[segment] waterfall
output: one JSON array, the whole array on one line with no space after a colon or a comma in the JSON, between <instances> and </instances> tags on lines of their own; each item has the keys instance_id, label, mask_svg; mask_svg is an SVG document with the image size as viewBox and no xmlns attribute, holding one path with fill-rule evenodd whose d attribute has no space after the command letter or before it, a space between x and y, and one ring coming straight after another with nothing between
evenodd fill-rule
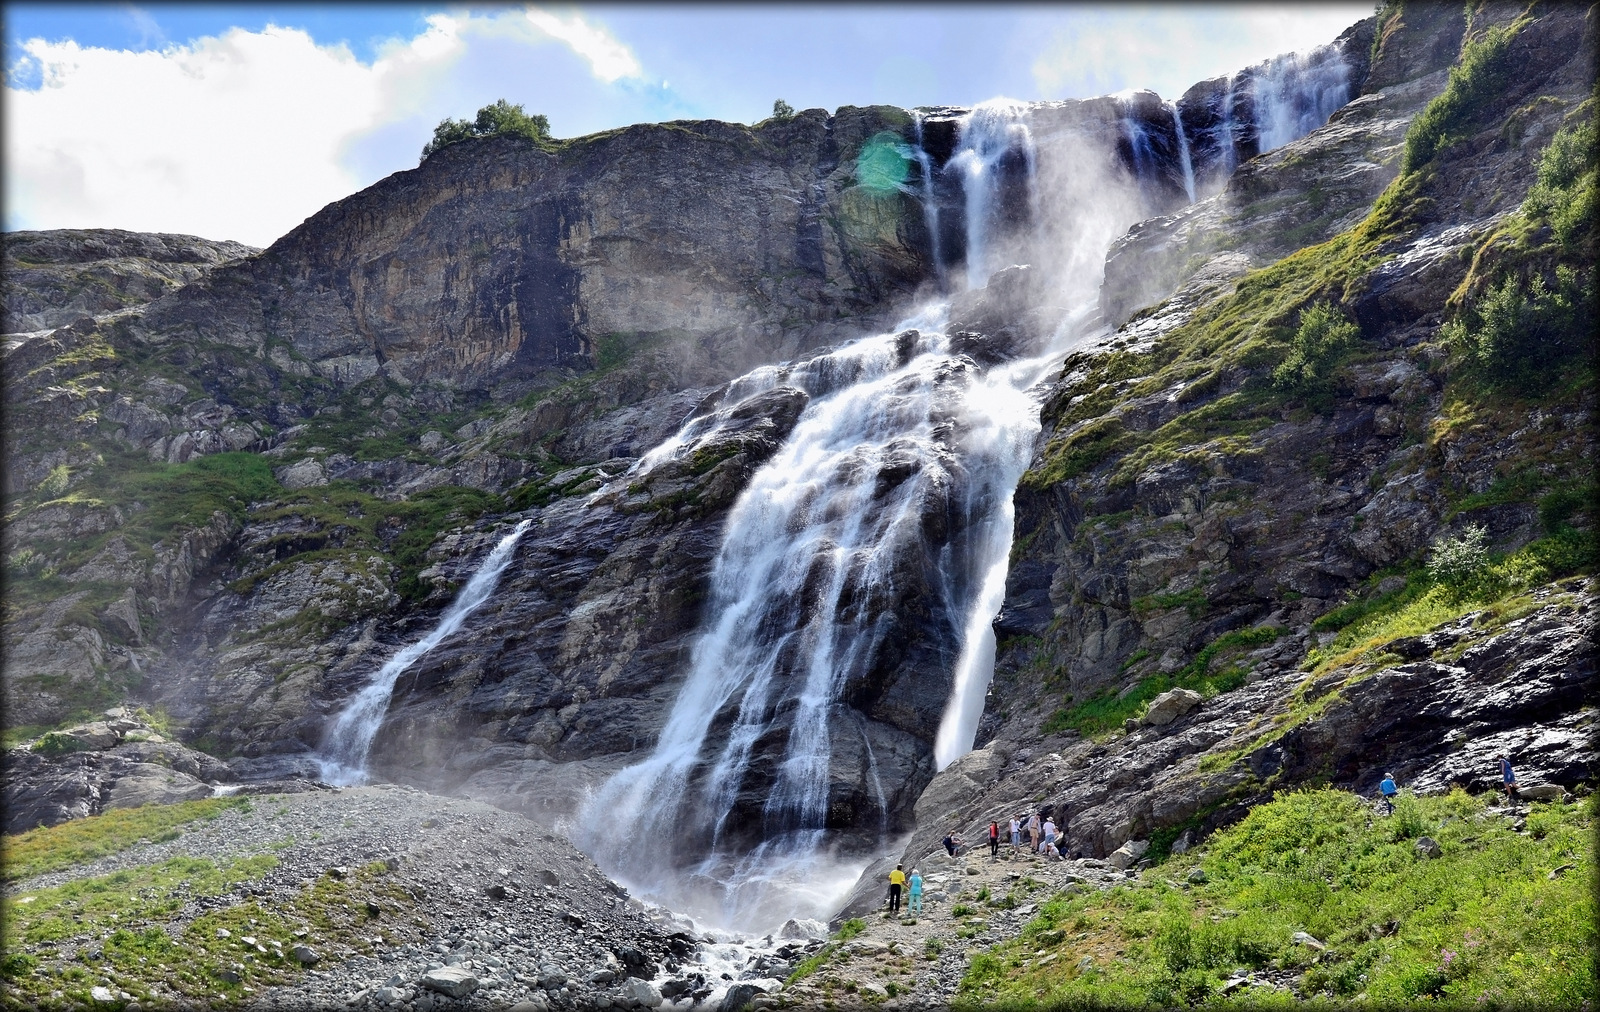
<instances>
[{"instance_id":1,"label":"waterfall","mask_svg":"<svg viewBox=\"0 0 1600 1012\"><path fill-rule=\"evenodd\" d=\"M1264 153L1302 137L1326 123L1330 116L1348 101L1350 89L1350 70L1341 53L1333 46L1323 46L1307 54L1289 54L1272 60L1253 81L1254 114L1260 152Z\"/></svg>"},{"instance_id":2,"label":"waterfall","mask_svg":"<svg viewBox=\"0 0 1600 1012\"><path fill-rule=\"evenodd\" d=\"M1230 175L1237 166L1237 140L1233 115L1235 78L1230 75L1222 106L1222 115L1220 125L1216 128L1218 132L1218 145L1222 158L1223 176Z\"/></svg>"},{"instance_id":3,"label":"waterfall","mask_svg":"<svg viewBox=\"0 0 1600 1012\"><path fill-rule=\"evenodd\" d=\"M1010 99L994 99L976 106L963 118L960 129L960 148L951 158L946 168L954 168L961 176L965 198L967 285L969 289L982 288L993 271L1005 265L997 262L997 252L992 247L1002 221L1005 166L1006 160L1019 154L1025 159L1031 200L1035 153L1031 131L1027 123L1028 105Z\"/></svg>"},{"instance_id":4,"label":"waterfall","mask_svg":"<svg viewBox=\"0 0 1600 1012\"><path fill-rule=\"evenodd\" d=\"M370 748L384 717L397 679L416 661L460 628L465 619L489 598L512 557L515 546L532 521L525 518L498 543L427 635L393 655L358 693L348 701L325 734L322 749L317 757L324 782L339 785L361 784L367 780L366 765Z\"/></svg>"},{"instance_id":5,"label":"waterfall","mask_svg":"<svg viewBox=\"0 0 1600 1012\"><path fill-rule=\"evenodd\" d=\"M924 148L923 115L920 111L913 111L915 137L913 154L921 170L922 184L921 202L923 209L925 226L929 232L936 279L940 293L948 291L939 224L939 208L934 186L932 159Z\"/></svg>"},{"instance_id":6,"label":"waterfall","mask_svg":"<svg viewBox=\"0 0 1600 1012\"><path fill-rule=\"evenodd\" d=\"M807 395L806 405L785 442L754 475L730 511L711 572L708 600L685 677L650 755L616 772L594 790L571 828L575 839L613 876L640 894L714 924L741 930L769 930L788 917L827 917L868 860L864 848L883 844L890 806L878 771L882 741L910 743L906 731L871 722L846 699L850 688L874 685L883 664L901 664L905 630L896 625L909 602L924 616L921 632L950 642L951 693L928 708L941 713L933 758L940 769L971 748L994 660L992 624L1001 604L1012 534L1012 494L1031 457L1039 425L1036 384L1060 364L1058 353L980 370L945 334L949 303L939 303L880 333L795 364L761 367L730 383L714 409L700 413L638 463L635 474L692 454L740 418L749 399L785 387ZM1035 159L1022 105L999 101L975 108L962 124L955 164L967 197L968 286L982 287L1002 254L997 234L1025 185L1031 213ZM851 852L841 851L832 807L842 795L856 806L844 823L867 834ZM856 756L846 782L834 767L842 756ZM626 833L609 832L622 819Z\"/></svg>"},{"instance_id":7,"label":"waterfall","mask_svg":"<svg viewBox=\"0 0 1600 1012\"><path fill-rule=\"evenodd\" d=\"M1183 173L1185 189L1189 203L1193 203L1196 198L1195 176L1192 162L1190 145L1177 104L1169 101L1167 105L1171 112L1179 147L1180 162Z\"/></svg>"}]
</instances>

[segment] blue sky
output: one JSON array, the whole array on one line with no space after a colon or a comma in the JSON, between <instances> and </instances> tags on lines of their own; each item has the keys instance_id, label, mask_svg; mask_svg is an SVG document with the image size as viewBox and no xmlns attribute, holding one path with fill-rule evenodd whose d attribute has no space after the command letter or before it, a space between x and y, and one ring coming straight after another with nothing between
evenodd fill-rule
<instances>
[{"instance_id":1,"label":"blue sky","mask_svg":"<svg viewBox=\"0 0 1600 1012\"><path fill-rule=\"evenodd\" d=\"M1313 6L1236 5L816 6L779 7L627 5L453 7L413 5L6 5L6 228L107 227L186 232L265 245L325 204L412 165L436 123L502 97L549 116L554 133L567 137L635 122L685 118L761 120L779 97L800 108L854 104L965 105L1002 95L1026 100L1083 97L1144 86L1174 98L1192 83L1285 52L1324 43L1373 10L1370 3Z\"/></svg>"}]
</instances>

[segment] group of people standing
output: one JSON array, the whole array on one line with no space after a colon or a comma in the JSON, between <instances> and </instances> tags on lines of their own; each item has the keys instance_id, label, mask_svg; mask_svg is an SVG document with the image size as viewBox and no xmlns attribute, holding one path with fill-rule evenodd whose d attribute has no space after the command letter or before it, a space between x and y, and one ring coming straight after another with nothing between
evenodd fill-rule
<instances>
[{"instance_id":1,"label":"group of people standing","mask_svg":"<svg viewBox=\"0 0 1600 1012\"><path fill-rule=\"evenodd\" d=\"M1064 826L1058 827L1050 815L1042 816L1037 813L1026 813L1011 817L1005 832L1009 837L1011 849L1010 857L1014 858L1025 846L1028 853L1037 853L1051 860L1059 860L1066 856L1068 841ZM997 860L1002 840L1002 829L998 821L991 821L987 835L992 860Z\"/></svg>"},{"instance_id":2,"label":"group of people standing","mask_svg":"<svg viewBox=\"0 0 1600 1012\"><path fill-rule=\"evenodd\" d=\"M889 910L892 915L901 912L902 891L907 895L907 913L911 915L923 913L923 880L918 869L913 868L908 878L901 864L897 864L895 868L889 875Z\"/></svg>"}]
</instances>

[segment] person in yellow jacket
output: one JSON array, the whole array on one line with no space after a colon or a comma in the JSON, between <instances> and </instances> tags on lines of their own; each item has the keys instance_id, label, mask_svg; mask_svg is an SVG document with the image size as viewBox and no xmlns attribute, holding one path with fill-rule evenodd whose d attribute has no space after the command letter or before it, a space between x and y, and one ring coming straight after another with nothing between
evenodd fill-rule
<instances>
[{"instance_id":1,"label":"person in yellow jacket","mask_svg":"<svg viewBox=\"0 0 1600 1012\"><path fill-rule=\"evenodd\" d=\"M896 868L889 873L889 908L891 915L899 912L901 905L901 895L907 880L903 869L903 865L897 864Z\"/></svg>"}]
</instances>

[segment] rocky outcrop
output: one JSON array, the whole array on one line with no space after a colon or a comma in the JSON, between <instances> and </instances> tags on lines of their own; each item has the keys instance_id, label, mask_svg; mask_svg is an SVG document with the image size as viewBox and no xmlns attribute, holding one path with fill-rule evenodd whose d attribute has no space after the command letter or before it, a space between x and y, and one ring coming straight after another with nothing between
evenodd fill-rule
<instances>
[{"instance_id":1,"label":"rocky outcrop","mask_svg":"<svg viewBox=\"0 0 1600 1012\"><path fill-rule=\"evenodd\" d=\"M1064 809L1077 852L1096 856L1186 825L1200 832L1235 817L1271 791L1316 780L1367 792L1386 769L1420 790L1493 789L1497 754L1511 749L1537 780L1571 788L1593 778L1594 656L1586 581L1536 577L1516 603L1450 620L1429 632L1331 655L1337 608L1419 590L1430 543L1476 524L1506 554L1561 530L1535 494L1488 495L1500 476L1524 467L1538 490L1590 469L1593 392L1549 394L1524 411L1477 404L1438 338L1447 298L1532 180L1539 145L1522 145L1498 124L1531 115L1546 138L1594 80L1583 16L1553 6L1520 23L1508 50L1523 69L1515 83L1462 121L1496 126L1462 138L1409 184L1396 233L1345 290L1319 294L1358 325L1361 354L1336 372L1326 400L1283 409L1253 405L1288 404L1257 361L1216 359L1152 393L1148 374L1214 319L1209 355L1226 355L1229 312L1241 312L1230 275L1290 251L1242 215L1188 282L1160 272L1172 240L1192 267L1199 260L1162 218L1134 230L1110 253L1134 273L1144 257L1156 265L1147 300L1166 300L1097 345L1070 356L1047 405L1044 449L1017 495L1017 542L1001 616L995 685L979 739L1008 740L1016 757L994 780L953 804L947 823L968 830L1043 797L1059 820ZM1461 34L1460 15L1420 8L1389 28L1363 95L1320 130L1240 170L1212 206L1273 172L1293 195L1292 175L1347 144L1360 123L1377 124L1403 104L1414 112L1441 89ZM1087 737L1042 730L1053 711L1097 698L1110 704L1173 678L1198 686L1217 672L1233 685L1178 714L1158 696L1124 724ZM1381 162L1347 152L1321 164L1375 172ZM1334 231L1368 215L1357 186ZM1513 20L1521 10L1480 11L1473 30ZM1398 146L1408 112L1380 129ZM1287 270L1257 277L1263 291L1293 275ZM1444 418L1462 409L1477 420L1457 427ZM1202 200L1185 220L1209 213Z\"/></svg>"},{"instance_id":2,"label":"rocky outcrop","mask_svg":"<svg viewBox=\"0 0 1600 1012\"><path fill-rule=\"evenodd\" d=\"M16 833L110 810L201 799L214 796L224 784L228 793L284 793L313 789L315 781L282 768L243 763L236 769L204 752L165 739L136 712L118 706L107 711L104 719L47 734L3 754L5 833Z\"/></svg>"},{"instance_id":3,"label":"rocky outcrop","mask_svg":"<svg viewBox=\"0 0 1600 1012\"><path fill-rule=\"evenodd\" d=\"M112 228L39 232L22 231L6 233L4 245L4 282L0 289L0 332L12 334L63 327L81 318L108 314L149 303L209 273L219 265L255 254L259 250L236 242L216 242L192 236L129 232Z\"/></svg>"},{"instance_id":4,"label":"rocky outcrop","mask_svg":"<svg viewBox=\"0 0 1600 1012\"><path fill-rule=\"evenodd\" d=\"M1537 610L1508 622L1482 612L1456 620L1435 634L1426 660L1337 668L1311 676L1299 671L1270 676L1210 699L1175 719L1097 741L1071 733L982 748L938 775L917 810L930 815L898 859L912 865L943 856L937 840L951 830L975 840L990 821L1033 810L1065 824L1073 856L1103 857L1164 830L1190 826L1200 835L1242 816L1249 806L1277 791L1314 781L1375 797L1377 782L1390 772L1407 788L1427 792L1496 790L1500 780L1498 755L1510 755L1520 781L1590 790L1600 756L1595 744L1596 712L1590 705L1597 682L1592 579L1578 578L1536 593Z\"/></svg>"},{"instance_id":5,"label":"rocky outcrop","mask_svg":"<svg viewBox=\"0 0 1600 1012\"><path fill-rule=\"evenodd\" d=\"M526 388L533 378L566 368L585 369L618 350L685 333L728 373L840 338L914 290L929 275L920 210L899 190L880 195L857 184L854 159L875 134L900 136L910 121L902 111L876 107L807 112L754 127L706 121L637 126L548 146L502 137L452 145L426 160L320 212L261 255L151 306L137 333L152 344L199 336L263 355L276 346L330 381L351 386L378 374L404 386L436 381L465 388Z\"/></svg>"}]
</instances>

